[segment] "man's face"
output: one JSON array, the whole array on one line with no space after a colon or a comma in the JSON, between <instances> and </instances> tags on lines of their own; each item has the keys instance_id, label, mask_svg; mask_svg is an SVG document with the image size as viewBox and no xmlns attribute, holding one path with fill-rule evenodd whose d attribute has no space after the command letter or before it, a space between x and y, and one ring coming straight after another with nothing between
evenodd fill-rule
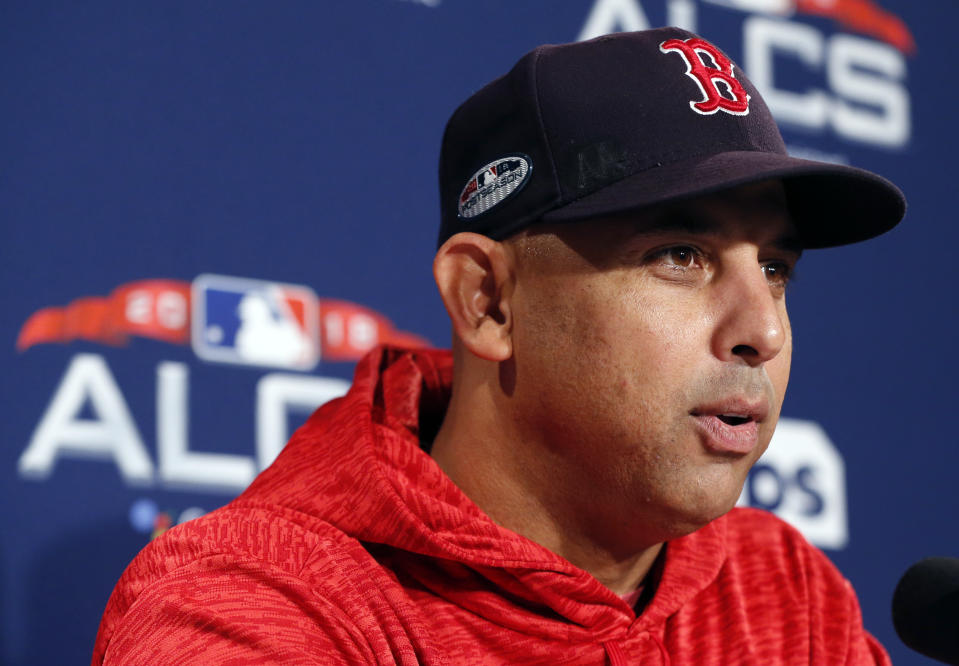
<instances>
[{"instance_id":1,"label":"man's face","mask_svg":"<svg viewBox=\"0 0 959 666\"><path fill-rule=\"evenodd\" d=\"M654 543L692 531L729 510L739 496L748 471L769 444L780 411L790 369L791 333L785 305L785 284L799 256L793 227L787 217L781 183L768 182L614 219L541 226L510 242L516 258L516 283L512 299L514 376L511 413L529 454L530 474L547 504L595 535L597 542L619 543L624 531Z\"/></svg>"}]
</instances>

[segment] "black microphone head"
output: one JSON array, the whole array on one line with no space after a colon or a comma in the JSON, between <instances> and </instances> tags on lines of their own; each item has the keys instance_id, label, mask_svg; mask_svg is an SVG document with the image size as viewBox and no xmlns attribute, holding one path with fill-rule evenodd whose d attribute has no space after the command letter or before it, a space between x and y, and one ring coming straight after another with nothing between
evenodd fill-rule
<instances>
[{"instance_id":1,"label":"black microphone head","mask_svg":"<svg viewBox=\"0 0 959 666\"><path fill-rule=\"evenodd\" d=\"M907 646L924 655L949 664L959 665L959 558L939 557L929 557L918 562L908 569L899 582L894 593L892 604L893 621L897 634Z\"/></svg>"}]
</instances>

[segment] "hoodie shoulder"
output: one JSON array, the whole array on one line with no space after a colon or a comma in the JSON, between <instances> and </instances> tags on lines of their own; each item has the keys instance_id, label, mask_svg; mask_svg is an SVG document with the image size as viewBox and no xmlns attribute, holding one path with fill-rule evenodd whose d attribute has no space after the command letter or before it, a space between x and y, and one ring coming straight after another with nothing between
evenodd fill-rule
<instances>
[{"instance_id":1,"label":"hoodie shoulder","mask_svg":"<svg viewBox=\"0 0 959 666\"><path fill-rule=\"evenodd\" d=\"M735 508L721 520L725 522L727 559L718 582L718 589L731 596L738 587L748 616L762 617L766 626L788 628L787 632L802 628L800 635L807 635L812 663L870 663L889 664L888 657L877 641L864 630L858 599L852 585L822 551L810 543L797 529L771 513L753 508Z\"/></svg>"},{"instance_id":2,"label":"hoodie shoulder","mask_svg":"<svg viewBox=\"0 0 959 666\"><path fill-rule=\"evenodd\" d=\"M93 663L173 663L199 653L237 663L338 663L324 660L330 655L341 655L344 663L375 661L375 654L392 651L388 630L373 632L361 626L369 621L362 611L371 595L380 594L394 584L388 572L377 566L362 544L319 519L276 507L237 502L177 527L150 543L124 572L107 606L96 642Z\"/></svg>"},{"instance_id":3,"label":"hoodie shoulder","mask_svg":"<svg viewBox=\"0 0 959 666\"><path fill-rule=\"evenodd\" d=\"M787 597L828 605L830 599L838 600L840 604L846 604L852 592L850 584L822 551L811 544L796 528L769 512L750 508L735 508L724 518L726 530L727 567L738 577L758 586L791 591Z\"/></svg>"}]
</instances>

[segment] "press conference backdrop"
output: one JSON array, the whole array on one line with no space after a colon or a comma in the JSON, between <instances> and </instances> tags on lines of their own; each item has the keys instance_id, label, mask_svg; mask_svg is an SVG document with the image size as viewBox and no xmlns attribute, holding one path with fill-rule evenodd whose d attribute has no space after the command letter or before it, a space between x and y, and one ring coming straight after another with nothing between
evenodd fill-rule
<instances>
[{"instance_id":1,"label":"press conference backdrop","mask_svg":"<svg viewBox=\"0 0 959 666\"><path fill-rule=\"evenodd\" d=\"M888 605L897 579L910 563L926 555L959 555L956 412L956 109L956 3L897 0L572 0L568 1L360 0L293 2L6 2L0 10L0 185L3 364L0 544L0 659L9 664L86 662L104 604L122 569L152 535L228 502L271 460L313 407L346 390L356 358L379 341L448 345L449 328L429 272L438 222L436 162L443 123L458 103L536 44L588 38L606 32L674 24L696 30L726 49L763 92L793 153L870 168L901 184L911 203L906 221L889 235L859 246L807 253L788 297L795 336L794 370L781 424L769 451L750 476L740 503L770 509L798 526L829 555L858 589L866 623L900 664L927 662L906 649L893 634Z\"/></svg>"}]
</instances>

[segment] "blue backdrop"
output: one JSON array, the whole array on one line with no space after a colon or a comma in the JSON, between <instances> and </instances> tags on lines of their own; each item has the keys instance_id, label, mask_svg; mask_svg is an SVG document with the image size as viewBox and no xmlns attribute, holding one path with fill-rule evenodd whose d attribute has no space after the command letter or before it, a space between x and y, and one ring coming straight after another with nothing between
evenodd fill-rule
<instances>
[{"instance_id":1,"label":"blue backdrop","mask_svg":"<svg viewBox=\"0 0 959 666\"><path fill-rule=\"evenodd\" d=\"M610 31L675 23L695 29L727 50L765 94L794 153L864 166L897 181L911 202L905 223L888 235L858 246L806 253L789 297L795 337L794 371L781 429L740 501L777 511L822 546L858 589L866 623L900 664L925 663L895 638L888 610L893 587L909 563L928 555L959 556L955 392L957 319L952 252L959 244L954 210L957 95L952 31L959 27L958 5L888 0L579 0L571 1L354 0L347 2L6 2L0 9L0 185L3 365L0 476L0 660L9 664L80 663L88 660L102 608L123 568L155 531L226 503L262 468L313 406L343 390L357 355L377 341L420 339L445 346L450 332L429 272L438 224L436 164L443 123L459 102L538 43L570 41Z\"/></svg>"}]
</instances>

